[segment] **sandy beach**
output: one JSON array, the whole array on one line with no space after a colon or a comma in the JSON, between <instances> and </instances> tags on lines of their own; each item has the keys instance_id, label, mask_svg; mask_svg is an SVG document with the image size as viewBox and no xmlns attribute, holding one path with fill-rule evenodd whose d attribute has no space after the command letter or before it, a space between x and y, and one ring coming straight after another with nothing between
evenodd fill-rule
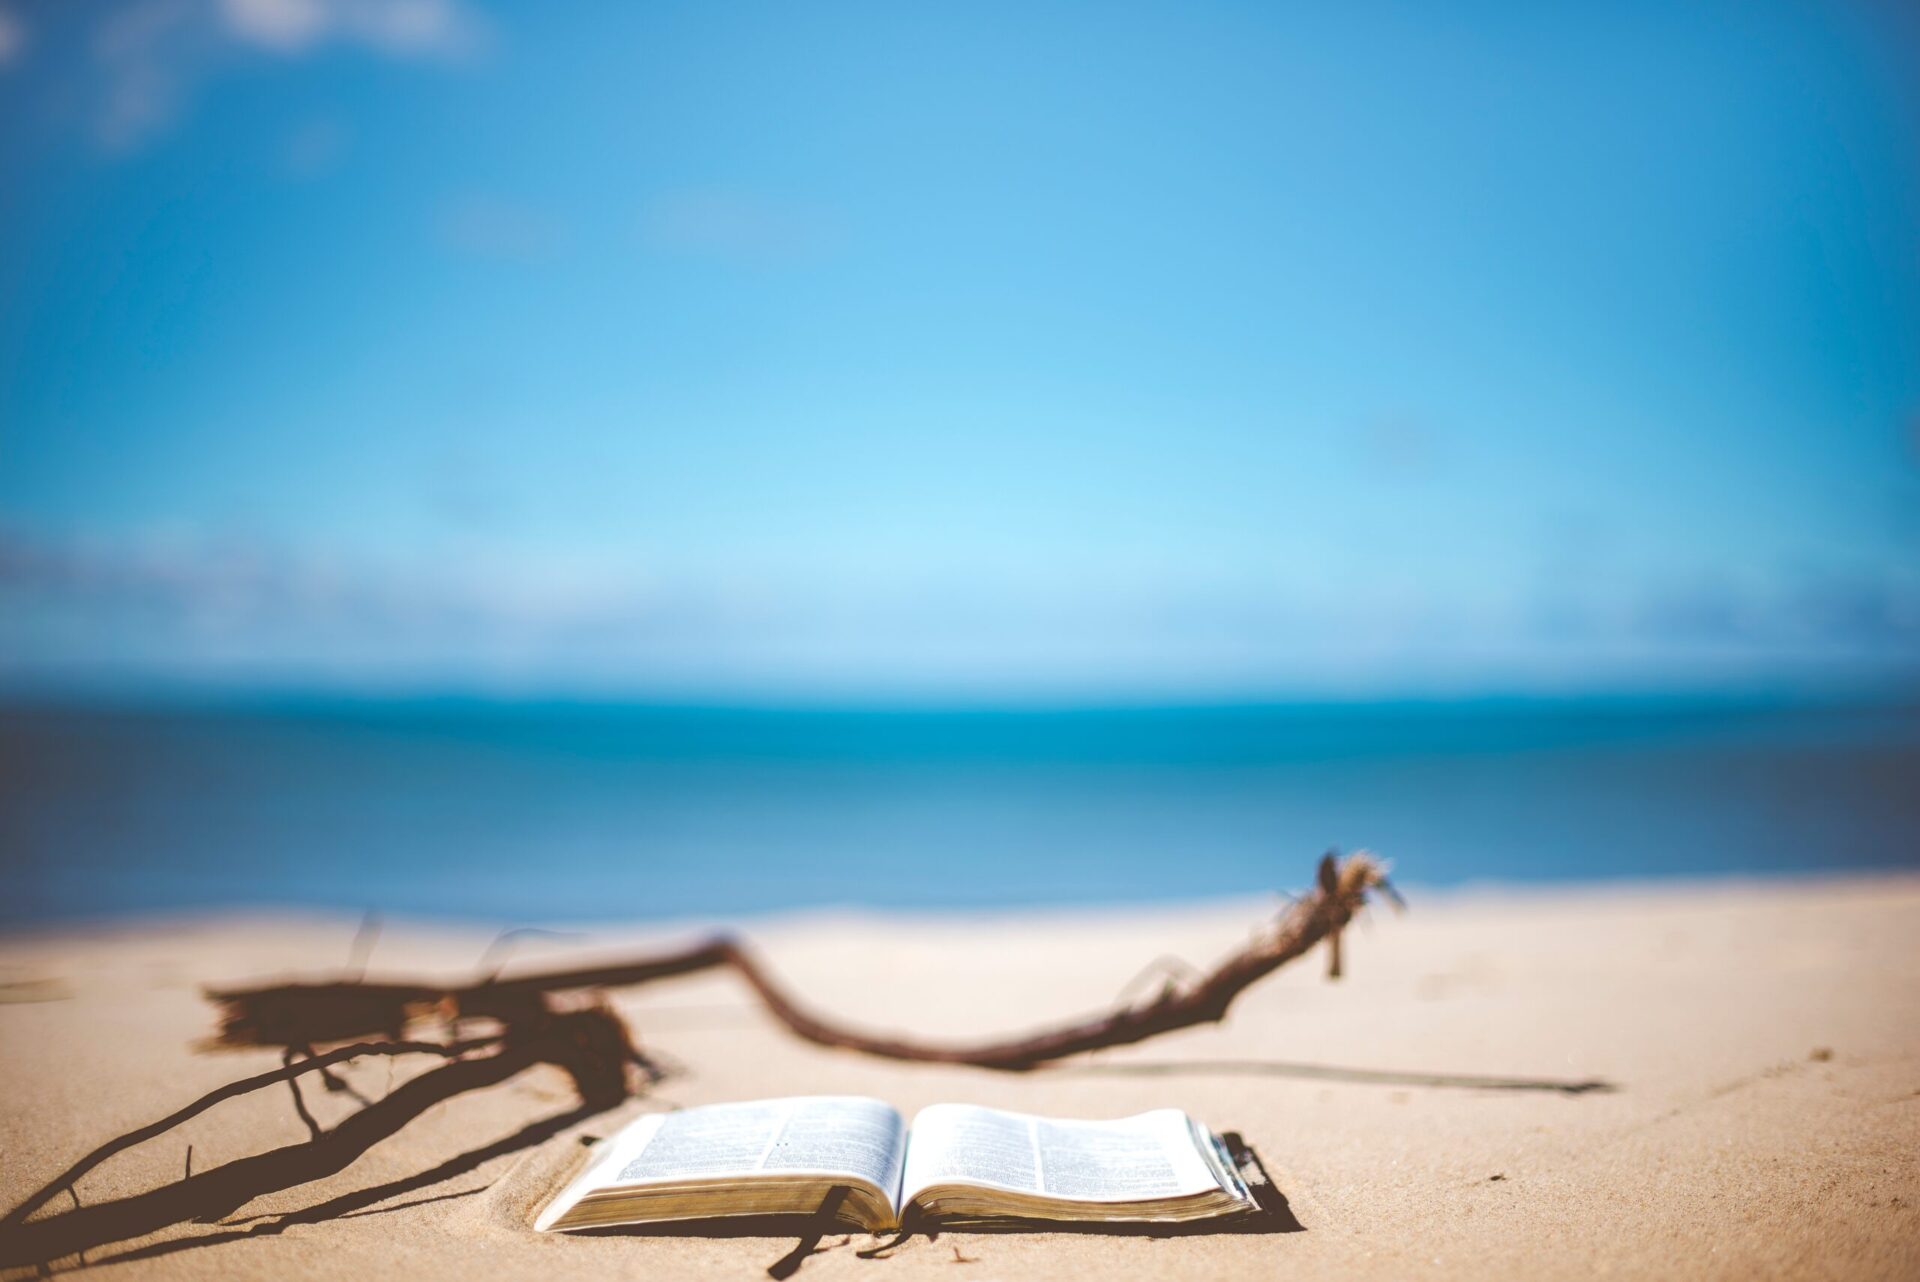
<instances>
[{"instance_id":1,"label":"sandy beach","mask_svg":"<svg viewBox=\"0 0 1920 1282\"><path fill-rule=\"evenodd\" d=\"M1651 5L511 4L495 0L0 0L0 1277L332 1282L886 1282L1920 1279L1920 3Z\"/></svg>"},{"instance_id":2,"label":"sandy beach","mask_svg":"<svg viewBox=\"0 0 1920 1282\"><path fill-rule=\"evenodd\" d=\"M1478 1279L1503 1276L1920 1277L1920 878L1421 894L1405 916L1376 909L1347 940L1348 977L1328 984L1317 959L1284 970L1244 995L1228 1021L1025 1075L888 1063L801 1044L764 1015L733 976L702 975L613 994L644 1047L674 1065L671 1080L619 1109L542 1128L575 1106L567 1077L548 1066L437 1106L335 1177L255 1199L223 1224L181 1224L146 1238L95 1245L86 1265L113 1277L762 1277L795 1238L631 1232L586 1238L532 1233L532 1215L589 1151L581 1144L650 1109L796 1093L872 1093L903 1109L963 1100L1061 1116L1112 1117L1170 1104L1245 1137L1283 1192L1292 1222L1263 1231L1176 1236L945 1233L862 1259L868 1238L827 1235L799 1277L1258 1277ZM201 986L338 969L358 924L346 919L253 916L18 933L0 939L0 1180L10 1207L89 1149L230 1080L277 1066L273 1051L206 1052L213 1014ZM1105 1006L1144 965L1168 953L1202 966L1235 946L1274 903L1250 900L1189 908L984 916L809 915L744 923L744 932L807 1000L867 1026L958 1038L1014 1029ZM201 1171L305 1136L284 1089L234 1099L84 1176L77 1200L94 1205L178 1178L188 1158ZM492 932L390 921L372 953L369 975L469 977ZM612 955L690 936L648 927L525 942L509 968ZM346 1074L370 1098L429 1066L367 1060ZM323 1126L359 1107L344 1095L306 1092ZM385 1196L318 1219L298 1211L391 1185Z\"/></svg>"}]
</instances>

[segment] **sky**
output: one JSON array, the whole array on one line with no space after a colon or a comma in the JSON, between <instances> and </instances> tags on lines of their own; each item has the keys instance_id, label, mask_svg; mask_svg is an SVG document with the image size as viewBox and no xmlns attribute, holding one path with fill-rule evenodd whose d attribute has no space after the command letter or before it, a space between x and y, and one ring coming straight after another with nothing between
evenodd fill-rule
<instances>
[{"instance_id":1,"label":"sky","mask_svg":"<svg viewBox=\"0 0 1920 1282\"><path fill-rule=\"evenodd\" d=\"M80 685L595 691L692 696L1147 697L1911 686L1920 671L1920 13L1894 2L1500 5L483 4L476 0L0 0L0 684L31 689Z\"/></svg>"}]
</instances>

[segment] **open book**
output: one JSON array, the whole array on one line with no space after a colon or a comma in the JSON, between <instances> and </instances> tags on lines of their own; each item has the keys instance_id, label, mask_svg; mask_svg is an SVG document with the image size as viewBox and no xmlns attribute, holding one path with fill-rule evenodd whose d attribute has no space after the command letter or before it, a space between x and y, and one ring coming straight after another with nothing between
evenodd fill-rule
<instances>
[{"instance_id":1,"label":"open book","mask_svg":"<svg viewBox=\"0 0 1920 1282\"><path fill-rule=\"evenodd\" d=\"M540 1213L535 1227L542 1230L741 1215L811 1214L825 1210L849 1224L876 1232L896 1227L909 1210L944 1222L1010 1220L1179 1222L1248 1211L1257 1205L1217 1136L1176 1109L1164 1109L1114 1121L1067 1121L959 1104L937 1104L919 1112L910 1131L899 1113L882 1101L863 1097L813 1096L701 1107L640 1118L607 1141L598 1156Z\"/></svg>"}]
</instances>

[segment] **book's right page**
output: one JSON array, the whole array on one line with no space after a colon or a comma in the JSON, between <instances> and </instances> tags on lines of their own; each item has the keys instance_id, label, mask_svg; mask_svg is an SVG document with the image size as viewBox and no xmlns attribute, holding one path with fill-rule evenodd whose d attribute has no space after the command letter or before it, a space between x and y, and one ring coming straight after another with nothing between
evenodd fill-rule
<instances>
[{"instance_id":1,"label":"book's right page","mask_svg":"<svg viewBox=\"0 0 1920 1282\"><path fill-rule=\"evenodd\" d=\"M1034 1209L1037 1202L1101 1205L1138 1204L1161 1206L1187 1198L1230 1193L1214 1165L1202 1157L1191 1121L1178 1109L1164 1109L1112 1121L1059 1120L969 1105L944 1104L928 1107L917 1116L911 1129L900 1199L902 1208L928 1190L963 1186L1012 1194L1005 1202L1009 1214Z\"/></svg>"}]
</instances>

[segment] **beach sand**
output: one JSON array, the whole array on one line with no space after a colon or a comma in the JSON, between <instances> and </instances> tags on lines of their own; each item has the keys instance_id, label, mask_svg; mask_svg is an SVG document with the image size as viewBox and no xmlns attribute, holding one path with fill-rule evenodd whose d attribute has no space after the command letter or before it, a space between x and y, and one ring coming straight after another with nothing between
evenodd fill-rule
<instances>
[{"instance_id":1,"label":"beach sand","mask_svg":"<svg viewBox=\"0 0 1920 1282\"><path fill-rule=\"evenodd\" d=\"M799 1278L1350 1278L1920 1276L1920 878L1419 895L1405 916L1376 908L1347 939L1347 978L1326 983L1318 954L1254 987L1221 1026L1190 1030L1025 1076L895 1064L803 1045L762 1014L732 976L700 975L614 995L641 1042L678 1067L653 1093L525 1147L497 1143L573 1106L568 1079L549 1067L439 1105L333 1178L255 1199L223 1225L179 1224L151 1238L95 1245L86 1258L99 1276L459 1279L536 1277L759 1278L796 1244L794 1236L535 1235L531 1216L588 1151L580 1143L650 1109L796 1093L872 1093L910 1112L937 1101L970 1101L1047 1114L1106 1118L1171 1105L1246 1137L1286 1196L1294 1231L1168 1237L949 1233L910 1240L881 1260L857 1257L869 1239L826 1236ZM197 1050L213 1026L200 986L338 968L358 923L288 915L22 933L0 939L0 1193L9 1207L86 1151L233 1078L278 1066L275 1053ZM1203 966L1238 943L1274 902L1252 900L1199 907L956 917L821 915L747 923L746 934L806 999L860 1024L959 1038L1014 1029L1105 1006L1144 965L1167 953ZM86 1175L76 1191L90 1205L178 1178L190 1143L196 1171L304 1137L286 1090L278 1087L230 1102ZM395 921L372 952L371 974L468 979L492 933ZM510 965L540 966L687 938L686 930L594 930L587 938L528 940ZM316 1223L275 1217L393 1181L405 1184L378 1202ZM369 1096L432 1066L372 1060L348 1075ZM357 1106L309 1088L313 1110L329 1125ZM1599 1080L1610 1090L1555 1089Z\"/></svg>"}]
</instances>

